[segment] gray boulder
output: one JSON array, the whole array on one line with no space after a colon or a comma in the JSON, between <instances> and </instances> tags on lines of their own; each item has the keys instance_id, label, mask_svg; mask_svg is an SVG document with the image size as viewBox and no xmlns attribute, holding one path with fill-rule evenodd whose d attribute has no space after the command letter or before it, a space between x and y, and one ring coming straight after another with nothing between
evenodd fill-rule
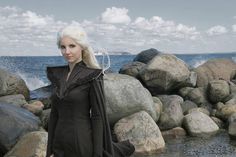
<instances>
[{"instance_id":1,"label":"gray boulder","mask_svg":"<svg viewBox=\"0 0 236 157\"><path fill-rule=\"evenodd\" d=\"M1 96L0 98L0 102L4 102L6 103L13 104L20 107L24 105L24 104L28 104L27 103L24 96L21 94L17 94L15 95L11 95Z\"/></svg>"},{"instance_id":2,"label":"gray boulder","mask_svg":"<svg viewBox=\"0 0 236 157\"><path fill-rule=\"evenodd\" d=\"M148 90L142 86L142 84L136 79L130 76L122 74L111 73L104 75L104 84L105 94L107 105L107 114L109 118L111 124L113 124L122 118L142 110L145 110L156 122L157 118L156 112L154 108L154 103L152 97L152 96Z\"/></svg>"},{"instance_id":3,"label":"gray boulder","mask_svg":"<svg viewBox=\"0 0 236 157\"><path fill-rule=\"evenodd\" d=\"M134 61L138 61L146 64L156 56L160 54L161 54L161 52L153 48L151 48L146 50L145 50L136 55L136 57L132 60Z\"/></svg>"},{"instance_id":4,"label":"gray boulder","mask_svg":"<svg viewBox=\"0 0 236 157\"><path fill-rule=\"evenodd\" d=\"M150 154L160 152L164 149L165 145L165 143L161 133L158 127L155 122L149 114L144 111L141 111L124 118L123 118L116 123L114 127L114 131L117 136L118 141L121 141L129 139L132 144L134 144L135 148L135 153L138 154Z\"/></svg>"},{"instance_id":5,"label":"gray boulder","mask_svg":"<svg viewBox=\"0 0 236 157\"><path fill-rule=\"evenodd\" d=\"M158 97L161 101L163 105L163 106L160 118L159 117L158 126L159 126L161 130L166 130L171 129L175 127L181 126L182 125L183 115L182 109L181 107L181 103L183 103L183 99L179 96L175 95L159 95Z\"/></svg>"},{"instance_id":6,"label":"gray boulder","mask_svg":"<svg viewBox=\"0 0 236 157\"><path fill-rule=\"evenodd\" d=\"M167 54L163 54L155 57L143 68L141 70L139 74L140 78L144 84L149 90L152 94L153 95L168 93L173 92L173 91L186 85L189 80L190 74L187 64L186 64L180 59L173 55Z\"/></svg>"},{"instance_id":7,"label":"gray boulder","mask_svg":"<svg viewBox=\"0 0 236 157\"><path fill-rule=\"evenodd\" d=\"M210 59L205 63L194 69L194 70L197 74L197 86L206 88L208 84L209 81L214 80L224 79L224 80L228 81L231 79L232 75L232 74L236 68L236 64L233 60L227 59Z\"/></svg>"},{"instance_id":8,"label":"gray boulder","mask_svg":"<svg viewBox=\"0 0 236 157\"><path fill-rule=\"evenodd\" d=\"M26 85L25 81L19 76L15 74L14 74L2 69L0 69L0 96L10 95L19 94L23 94L26 99L28 100L29 98L29 90L27 86Z\"/></svg>"},{"instance_id":9,"label":"gray boulder","mask_svg":"<svg viewBox=\"0 0 236 157\"><path fill-rule=\"evenodd\" d=\"M134 62L128 63L122 66L120 70L119 69L119 73L129 75L134 77L137 78L139 71L147 64L145 64L141 62L136 61Z\"/></svg>"},{"instance_id":10,"label":"gray boulder","mask_svg":"<svg viewBox=\"0 0 236 157\"><path fill-rule=\"evenodd\" d=\"M214 103L220 102L224 102L224 99L230 95L230 88L228 83L226 82L228 81L220 80L212 80L214 81L210 81L208 87L208 96L211 102Z\"/></svg>"},{"instance_id":11,"label":"gray boulder","mask_svg":"<svg viewBox=\"0 0 236 157\"><path fill-rule=\"evenodd\" d=\"M0 126L0 150L0 154L4 154L12 148L12 147L17 141L19 137L29 132L34 131L39 129L40 121L38 117L37 117L27 110L20 107L15 106L15 105L3 103L0 102L0 117L1 121Z\"/></svg>"},{"instance_id":12,"label":"gray boulder","mask_svg":"<svg viewBox=\"0 0 236 157\"><path fill-rule=\"evenodd\" d=\"M187 131L189 135L193 136L204 137L216 134L219 129L219 128L215 122L207 115L201 112L197 111L193 112L192 112L184 117L183 124Z\"/></svg>"}]
</instances>

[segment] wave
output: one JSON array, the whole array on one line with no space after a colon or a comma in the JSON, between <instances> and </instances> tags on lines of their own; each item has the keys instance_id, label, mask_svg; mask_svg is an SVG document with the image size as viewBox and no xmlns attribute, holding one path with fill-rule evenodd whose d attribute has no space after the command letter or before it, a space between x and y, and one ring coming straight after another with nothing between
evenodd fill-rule
<instances>
[{"instance_id":1,"label":"wave","mask_svg":"<svg viewBox=\"0 0 236 157\"><path fill-rule=\"evenodd\" d=\"M199 60L195 60L192 64L193 67L196 68L201 65L205 63L206 61L207 63L207 59L203 59Z\"/></svg>"},{"instance_id":2,"label":"wave","mask_svg":"<svg viewBox=\"0 0 236 157\"><path fill-rule=\"evenodd\" d=\"M30 76L29 74L20 72L19 70L16 74L20 76L25 82L30 91L43 87L48 85L48 83L45 83L42 79L38 78L35 76Z\"/></svg>"}]
</instances>

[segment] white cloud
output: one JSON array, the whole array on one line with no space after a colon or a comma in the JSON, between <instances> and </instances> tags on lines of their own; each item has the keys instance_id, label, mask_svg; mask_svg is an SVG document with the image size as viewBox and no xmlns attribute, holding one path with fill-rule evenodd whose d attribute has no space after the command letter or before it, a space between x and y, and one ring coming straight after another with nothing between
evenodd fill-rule
<instances>
[{"instance_id":1,"label":"white cloud","mask_svg":"<svg viewBox=\"0 0 236 157\"><path fill-rule=\"evenodd\" d=\"M127 15L128 11L128 9L124 8L119 8L114 7L110 8L107 8L106 11L101 14L101 21L107 23L116 23L114 24L119 23L124 24L124 23L126 24L130 22L131 20L129 16Z\"/></svg>"},{"instance_id":2,"label":"white cloud","mask_svg":"<svg viewBox=\"0 0 236 157\"><path fill-rule=\"evenodd\" d=\"M95 49L104 48L113 51L129 51L134 53L138 53L142 50L152 47L162 51L177 53L178 52L184 53L199 52L208 52L232 49L235 48L236 35L228 36L230 35L224 26L216 26L209 29L207 33L199 31L196 27L187 25L171 20L166 20L159 16L154 16L148 19L143 17L137 17L132 20L128 15L128 10L124 8L115 8L117 7L108 8L95 20L72 21L69 23L55 20L53 16L43 16L31 11L24 10L14 7L0 7L0 20L5 22L0 23L0 32L1 30L0 43L5 46L0 47L0 55L60 55L56 45L56 34L59 29L67 25L79 25L85 28L87 32L92 45ZM213 36L217 34L223 34L226 33L228 37L224 36ZM232 30L236 33L236 25L232 25ZM221 43L229 43L226 47Z\"/></svg>"},{"instance_id":3,"label":"white cloud","mask_svg":"<svg viewBox=\"0 0 236 157\"><path fill-rule=\"evenodd\" d=\"M233 32L236 32L236 24L231 26L233 27L232 28Z\"/></svg>"},{"instance_id":4,"label":"white cloud","mask_svg":"<svg viewBox=\"0 0 236 157\"><path fill-rule=\"evenodd\" d=\"M213 27L212 27L206 31L207 34L211 36L216 35L220 35L224 34L228 32L226 28L220 25L218 25Z\"/></svg>"}]
</instances>

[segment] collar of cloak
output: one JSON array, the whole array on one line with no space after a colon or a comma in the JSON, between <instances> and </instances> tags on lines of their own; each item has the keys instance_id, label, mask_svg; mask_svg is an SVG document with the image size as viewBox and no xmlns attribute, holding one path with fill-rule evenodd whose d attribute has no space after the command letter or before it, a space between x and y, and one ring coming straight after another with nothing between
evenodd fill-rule
<instances>
[{"instance_id":1,"label":"collar of cloak","mask_svg":"<svg viewBox=\"0 0 236 157\"><path fill-rule=\"evenodd\" d=\"M62 98L66 96L70 90L79 85L85 84L86 83L90 81L99 77L102 73L102 69L95 69L87 67L83 60L82 60L75 65L68 79L69 80L66 80L69 70L69 65L47 67L47 76L48 78L51 82L54 87L56 87L56 93L59 98Z\"/></svg>"}]
</instances>

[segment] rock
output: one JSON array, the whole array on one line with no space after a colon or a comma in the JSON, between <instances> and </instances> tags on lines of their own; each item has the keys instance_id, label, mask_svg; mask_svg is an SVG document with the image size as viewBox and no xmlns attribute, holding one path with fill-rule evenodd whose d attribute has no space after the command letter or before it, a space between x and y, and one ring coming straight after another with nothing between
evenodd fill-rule
<instances>
[{"instance_id":1,"label":"rock","mask_svg":"<svg viewBox=\"0 0 236 157\"><path fill-rule=\"evenodd\" d=\"M48 130L48 124L50 115L51 109L45 109L47 110L43 110L41 116L40 114L40 119L42 123L43 128L46 130Z\"/></svg>"},{"instance_id":2,"label":"rock","mask_svg":"<svg viewBox=\"0 0 236 157\"><path fill-rule=\"evenodd\" d=\"M181 107L184 115L188 114L188 110L199 107L193 102L188 100L187 100L185 101L182 103L181 102Z\"/></svg>"},{"instance_id":3,"label":"rock","mask_svg":"<svg viewBox=\"0 0 236 157\"><path fill-rule=\"evenodd\" d=\"M217 124L217 126L221 129L225 128L225 125L223 121L216 117L212 117L211 115L211 119Z\"/></svg>"},{"instance_id":4,"label":"rock","mask_svg":"<svg viewBox=\"0 0 236 157\"><path fill-rule=\"evenodd\" d=\"M117 136L118 141L121 141L129 139L132 144L134 144L135 148L135 153L138 154L150 154L160 152L164 150L165 144L164 140L158 127L155 122L149 114L144 111L141 111L124 118L123 118L116 123L114 127L114 131Z\"/></svg>"},{"instance_id":5,"label":"rock","mask_svg":"<svg viewBox=\"0 0 236 157\"><path fill-rule=\"evenodd\" d=\"M35 101L30 104L26 104L22 106L24 108L28 110L36 115L40 115L44 107L43 103L40 101Z\"/></svg>"},{"instance_id":6,"label":"rock","mask_svg":"<svg viewBox=\"0 0 236 157\"><path fill-rule=\"evenodd\" d=\"M181 138L185 136L186 136L186 132L183 128L179 127L177 127L172 129L164 131L161 132L164 139L166 140L176 138Z\"/></svg>"},{"instance_id":7,"label":"rock","mask_svg":"<svg viewBox=\"0 0 236 157\"><path fill-rule=\"evenodd\" d=\"M210 113L207 109L200 107L196 108L193 108L188 111L187 114L191 114L190 113L198 111L205 114L209 116L210 114Z\"/></svg>"},{"instance_id":8,"label":"rock","mask_svg":"<svg viewBox=\"0 0 236 157\"><path fill-rule=\"evenodd\" d=\"M207 102L207 98L205 94L205 92L203 88L195 88L189 92L186 97L187 100L191 100L192 101L198 105L200 105L204 103L205 102Z\"/></svg>"},{"instance_id":9,"label":"rock","mask_svg":"<svg viewBox=\"0 0 236 157\"><path fill-rule=\"evenodd\" d=\"M15 95L8 95L0 97L0 102L4 102L6 103L13 104L20 107L21 106L23 106L24 104L28 104L27 103L24 96L21 94L17 94Z\"/></svg>"},{"instance_id":10,"label":"rock","mask_svg":"<svg viewBox=\"0 0 236 157\"><path fill-rule=\"evenodd\" d=\"M46 156L47 138L47 132L37 131L29 133L28 133L22 137L20 139L17 143L4 157L44 157Z\"/></svg>"},{"instance_id":11,"label":"rock","mask_svg":"<svg viewBox=\"0 0 236 157\"><path fill-rule=\"evenodd\" d=\"M219 119L227 120L231 114L236 113L236 105L231 104L227 104L227 106L225 103L225 105L218 109L217 109L216 113L216 117L221 118Z\"/></svg>"},{"instance_id":12,"label":"rock","mask_svg":"<svg viewBox=\"0 0 236 157\"><path fill-rule=\"evenodd\" d=\"M217 80L222 79L228 81L231 79L232 72L236 69L236 64L233 60L227 59L210 59L205 63L194 69L194 70L197 74L197 87L202 87L206 88L208 84L209 81L213 80Z\"/></svg>"},{"instance_id":13,"label":"rock","mask_svg":"<svg viewBox=\"0 0 236 157\"><path fill-rule=\"evenodd\" d=\"M194 89L196 88L190 87L184 87L182 88L178 91L179 95L185 99L186 99L187 95Z\"/></svg>"},{"instance_id":14,"label":"rock","mask_svg":"<svg viewBox=\"0 0 236 157\"><path fill-rule=\"evenodd\" d=\"M230 89L229 85L226 81L222 80L212 80L214 81L210 81L208 87L209 98L212 103L223 102L225 98L229 96L230 94Z\"/></svg>"},{"instance_id":15,"label":"rock","mask_svg":"<svg viewBox=\"0 0 236 157\"><path fill-rule=\"evenodd\" d=\"M150 116L155 120L153 121L157 121L157 117L156 112L154 108L152 96L148 90L142 86L142 84L136 79L130 76L122 74L111 73L109 74L104 75L104 85L107 108L107 114L111 125L112 125L120 119L127 116L137 112L143 110L150 114Z\"/></svg>"},{"instance_id":16,"label":"rock","mask_svg":"<svg viewBox=\"0 0 236 157\"><path fill-rule=\"evenodd\" d=\"M128 63L122 66L120 70L119 69L119 73L129 75L134 77L137 78L139 71L147 64L145 64L141 62L136 61L134 62Z\"/></svg>"},{"instance_id":17,"label":"rock","mask_svg":"<svg viewBox=\"0 0 236 157\"><path fill-rule=\"evenodd\" d=\"M31 96L31 100L36 100L41 101L44 105L44 109L46 109L50 108L51 104L51 100L50 99L52 91L53 90L51 85L47 85L49 86L42 87L35 90L31 91L30 96Z\"/></svg>"},{"instance_id":18,"label":"rock","mask_svg":"<svg viewBox=\"0 0 236 157\"><path fill-rule=\"evenodd\" d=\"M230 136L232 139L236 139L236 113L234 113L230 115L228 119L229 127L228 128L228 132Z\"/></svg>"},{"instance_id":19,"label":"rock","mask_svg":"<svg viewBox=\"0 0 236 157\"><path fill-rule=\"evenodd\" d=\"M175 95L159 95L158 97L161 101L163 105L163 110L159 119L158 124L159 128L162 130L166 130L171 129L175 127L181 126L182 124L183 114L182 109L180 104L183 103L183 99L179 96Z\"/></svg>"},{"instance_id":20,"label":"rock","mask_svg":"<svg viewBox=\"0 0 236 157\"><path fill-rule=\"evenodd\" d=\"M187 81L190 75L190 72L187 65L180 59L173 55L168 54L164 54L162 55L158 55L151 60L145 67L141 69L139 74L140 78L144 84L149 90L152 94L153 95L168 93L170 93L177 89L182 87Z\"/></svg>"},{"instance_id":21,"label":"rock","mask_svg":"<svg viewBox=\"0 0 236 157\"><path fill-rule=\"evenodd\" d=\"M189 135L194 136L203 137L212 135L216 134L219 129L219 128L216 124L210 117L203 113L198 111L194 111L196 112L192 112L184 117L183 122L184 127L186 128Z\"/></svg>"},{"instance_id":22,"label":"rock","mask_svg":"<svg viewBox=\"0 0 236 157\"><path fill-rule=\"evenodd\" d=\"M134 61L138 61L146 64L152 59L156 56L160 54L161 54L161 52L153 48L152 48L145 50L136 55L136 57L132 60Z\"/></svg>"},{"instance_id":23,"label":"rock","mask_svg":"<svg viewBox=\"0 0 236 157\"><path fill-rule=\"evenodd\" d=\"M15 106L15 105L3 103L0 102L0 117L1 121L0 126L0 150L0 154L4 154L11 149L11 148L17 141L19 137L29 132L38 130L39 129L40 121L37 117L27 110L20 107Z\"/></svg>"},{"instance_id":24,"label":"rock","mask_svg":"<svg viewBox=\"0 0 236 157\"><path fill-rule=\"evenodd\" d=\"M26 99L28 100L29 98L29 90L27 86L26 85L25 81L17 75L9 72L2 69L0 69L0 96L10 95L19 94L23 94Z\"/></svg>"},{"instance_id":25,"label":"rock","mask_svg":"<svg viewBox=\"0 0 236 157\"><path fill-rule=\"evenodd\" d=\"M158 121L162 111L163 105L159 98L157 97L153 97L154 105L154 109L156 112L157 117L157 121Z\"/></svg>"}]
</instances>

